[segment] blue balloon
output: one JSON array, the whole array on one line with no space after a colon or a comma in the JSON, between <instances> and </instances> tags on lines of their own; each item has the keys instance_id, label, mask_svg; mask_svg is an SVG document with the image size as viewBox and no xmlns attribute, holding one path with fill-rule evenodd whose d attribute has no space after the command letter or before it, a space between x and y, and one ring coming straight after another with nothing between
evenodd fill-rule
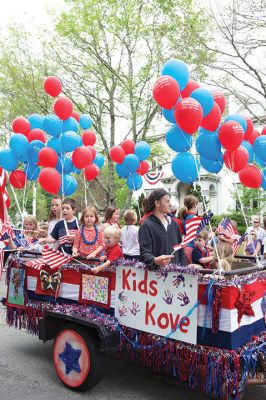
<instances>
[{"instance_id":1,"label":"blue balloon","mask_svg":"<svg viewBox=\"0 0 266 400\"><path fill-rule=\"evenodd\" d=\"M73 171L74 166L72 162L71 158L70 158L66 156L64 157L60 157L58 158L58 162L55 168L56 168L56 170L62 174L62 172L66 174L68 174Z\"/></svg>"},{"instance_id":2,"label":"blue balloon","mask_svg":"<svg viewBox=\"0 0 266 400\"><path fill-rule=\"evenodd\" d=\"M261 170L262 178L262 183L261 187L265 190L266 190L266 169L262 169L264 170Z\"/></svg>"},{"instance_id":3,"label":"blue balloon","mask_svg":"<svg viewBox=\"0 0 266 400\"><path fill-rule=\"evenodd\" d=\"M255 154L254 157L254 162L260 166L260 167L265 168L266 166L266 162L262 160Z\"/></svg>"},{"instance_id":4,"label":"blue balloon","mask_svg":"<svg viewBox=\"0 0 266 400\"><path fill-rule=\"evenodd\" d=\"M134 154L138 157L139 161L143 161L147 159L149 156L151 152L151 148L149 144L148 143L144 141L140 141L135 145Z\"/></svg>"},{"instance_id":5,"label":"blue balloon","mask_svg":"<svg viewBox=\"0 0 266 400\"><path fill-rule=\"evenodd\" d=\"M70 196L76 192L78 185L77 181L73 176L66 174L64 174L61 180L60 194L64 196Z\"/></svg>"},{"instance_id":6,"label":"blue balloon","mask_svg":"<svg viewBox=\"0 0 266 400\"><path fill-rule=\"evenodd\" d=\"M242 116L237 114L232 114L225 118L224 122L231 121L235 121L239 123L242 127L244 131L244 133L246 132L247 128L247 123L246 119Z\"/></svg>"},{"instance_id":7,"label":"blue balloon","mask_svg":"<svg viewBox=\"0 0 266 400\"><path fill-rule=\"evenodd\" d=\"M25 135L21 134L14 134L16 135L12 135L9 141L9 145L14 155L21 161L26 162L28 158L27 155L27 150L29 142Z\"/></svg>"},{"instance_id":8,"label":"blue balloon","mask_svg":"<svg viewBox=\"0 0 266 400\"><path fill-rule=\"evenodd\" d=\"M4 169L8 171L11 171L16 169L18 164L18 160L17 158L11 149L3 149L1 150L0 151L0 166Z\"/></svg>"},{"instance_id":9,"label":"blue balloon","mask_svg":"<svg viewBox=\"0 0 266 400\"><path fill-rule=\"evenodd\" d=\"M88 129L92 126L93 122L92 119L89 114L83 114L80 116L80 120L79 122L82 129Z\"/></svg>"},{"instance_id":10,"label":"blue balloon","mask_svg":"<svg viewBox=\"0 0 266 400\"><path fill-rule=\"evenodd\" d=\"M220 172L223 167L224 162L222 156L217 160L215 161L207 159L201 156L200 157L200 163L205 170L212 173L216 173Z\"/></svg>"},{"instance_id":11,"label":"blue balloon","mask_svg":"<svg viewBox=\"0 0 266 400\"><path fill-rule=\"evenodd\" d=\"M213 108L214 104L214 99L212 93L208 90L203 88L194 89L190 96L193 99L197 100L200 104L202 108L203 112L203 117L205 117L210 113Z\"/></svg>"},{"instance_id":12,"label":"blue balloon","mask_svg":"<svg viewBox=\"0 0 266 400\"><path fill-rule=\"evenodd\" d=\"M42 141L38 140L34 140L28 144L27 151L28 161L31 163L37 163L38 161L38 155L40 150L45 147L45 145Z\"/></svg>"},{"instance_id":13,"label":"blue balloon","mask_svg":"<svg viewBox=\"0 0 266 400\"><path fill-rule=\"evenodd\" d=\"M62 132L71 131L78 132L78 123L75 118L71 117L69 117L69 118L63 121L62 128Z\"/></svg>"},{"instance_id":14,"label":"blue balloon","mask_svg":"<svg viewBox=\"0 0 266 400\"><path fill-rule=\"evenodd\" d=\"M249 157L248 163L252 163L254 156L253 146L247 141L243 140L245 141L242 141L241 146L243 146L248 151Z\"/></svg>"},{"instance_id":15,"label":"blue balloon","mask_svg":"<svg viewBox=\"0 0 266 400\"><path fill-rule=\"evenodd\" d=\"M198 177L199 168L200 166L191 153L189 153L183 152L176 155L172 162L172 170L175 177L179 180L184 183L190 184L194 182Z\"/></svg>"},{"instance_id":16,"label":"blue balloon","mask_svg":"<svg viewBox=\"0 0 266 400\"><path fill-rule=\"evenodd\" d=\"M32 181L38 180L37 179L40 173L40 168L35 164L27 163L25 166L24 171L26 174L27 180Z\"/></svg>"},{"instance_id":17,"label":"blue balloon","mask_svg":"<svg viewBox=\"0 0 266 400\"><path fill-rule=\"evenodd\" d=\"M253 145L254 151L257 157L263 161L266 161L266 136L264 135L258 136L255 140Z\"/></svg>"},{"instance_id":18,"label":"blue balloon","mask_svg":"<svg viewBox=\"0 0 266 400\"><path fill-rule=\"evenodd\" d=\"M205 158L211 160L216 161L220 158L221 152L221 144L216 133L211 133L209 134L205 133L207 134L202 134L197 137L196 142L196 148L198 153Z\"/></svg>"},{"instance_id":19,"label":"blue balloon","mask_svg":"<svg viewBox=\"0 0 266 400\"><path fill-rule=\"evenodd\" d=\"M127 178L126 182L129 189L132 190L136 191L140 189L142 186L143 181L141 176L139 174L135 173L130 173Z\"/></svg>"},{"instance_id":20,"label":"blue balloon","mask_svg":"<svg viewBox=\"0 0 266 400\"><path fill-rule=\"evenodd\" d=\"M174 115L174 109L167 110L167 109L162 108L162 114L165 119L169 122L175 124L176 124L176 121Z\"/></svg>"},{"instance_id":21,"label":"blue balloon","mask_svg":"<svg viewBox=\"0 0 266 400\"><path fill-rule=\"evenodd\" d=\"M139 158L134 154L129 154L127 155L126 155L123 161L123 163L127 171L132 173L137 171L138 168L140 163Z\"/></svg>"},{"instance_id":22,"label":"blue balloon","mask_svg":"<svg viewBox=\"0 0 266 400\"><path fill-rule=\"evenodd\" d=\"M28 117L28 121L30 122L30 130L35 129L37 128L42 130L44 129L43 126L44 117L38 114L33 114Z\"/></svg>"},{"instance_id":23,"label":"blue balloon","mask_svg":"<svg viewBox=\"0 0 266 400\"><path fill-rule=\"evenodd\" d=\"M123 163L121 164L116 164L115 168L117 173L120 178L126 178L128 176L129 172L125 166L123 161Z\"/></svg>"},{"instance_id":24,"label":"blue balloon","mask_svg":"<svg viewBox=\"0 0 266 400\"><path fill-rule=\"evenodd\" d=\"M179 152L183 152L187 151L191 148L192 144L192 135L190 135L181 130L177 125L174 125L167 131L166 136L166 141L168 146L174 151Z\"/></svg>"},{"instance_id":25,"label":"blue balloon","mask_svg":"<svg viewBox=\"0 0 266 400\"><path fill-rule=\"evenodd\" d=\"M50 114L46 116L45 117L43 121L43 128L49 135L54 136L59 136L62 132L62 122L56 115Z\"/></svg>"},{"instance_id":26,"label":"blue balloon","mask_svg":"<svg viewBox=\"0 0 266 400\"><path fill-rule=\"evenodd\" d=\"M61 146L61 139L56 137L54 137L50 139L47 143L47 147L49 147L55 150L58 155L61 155L62 151Z\"/></svg>"},{"instance_id":27,"label":"blue balloon","mask_svg":"<svg viewBox=\"0 0 266 400\"><path fill-rule=\"evenodd\" d=\"M82 170L74 167L72 171L73 174L80 174L81 171Z\"/></svg>"},{"instance_id":28,"label":"blue balloon","mask_svg":"<svg viewBox=\"0 0 266 400\"><path fill-rule=\"evenodd\" d=\"M186 86L188 82L189 78L189 71L187 65L181 60L177 59L173 59L168 61L164 64L161 74L162 75L168 75L172 77L178 82L180 90L182 91Z\"/></svg>"},{"instance_id":29,"label":"blue balloon","mask_svg":"<svg viewBox=\"0 0 266 400\"><path fill-rule=\"evenodd\" d=\"M100 169L103 167L104 163L104 156L101 154L97 152L95 157L93 161L93 163L97 165Z\"/></svg>"},{"instance_id":30,"label":"blue balloon","mask_svg":"<svg viewBox=\"0 0 266 400\"><path fill-rule=\"evenodd\" d=\"M77 147L82 146L82 140L80 136L75 132L71 131L66 131L68 132L63 133L61 137L61 141L62 151L65 152L70 152L74 151Z\"/></svg>"}]
</instances>

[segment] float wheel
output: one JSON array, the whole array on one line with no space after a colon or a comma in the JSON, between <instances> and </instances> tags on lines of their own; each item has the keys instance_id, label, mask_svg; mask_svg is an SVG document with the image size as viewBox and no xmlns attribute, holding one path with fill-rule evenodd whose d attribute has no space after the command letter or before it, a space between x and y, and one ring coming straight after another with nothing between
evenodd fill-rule
<instances>
[{"instance_id":1,"label":"float wheel","mask_svg":"<svg viewBox=\"0 0 266 400\"><path fill-rule=\"evenodd\" d=\"M58 376L64 385L74 390L84 391L93 388L101 378L102 374L102 354L93 334L88 331L84 328L74 324L70 324L63 327L58 333L54 342L53 353L53 360L55 369Z\"/></svg>"}]
</instances>

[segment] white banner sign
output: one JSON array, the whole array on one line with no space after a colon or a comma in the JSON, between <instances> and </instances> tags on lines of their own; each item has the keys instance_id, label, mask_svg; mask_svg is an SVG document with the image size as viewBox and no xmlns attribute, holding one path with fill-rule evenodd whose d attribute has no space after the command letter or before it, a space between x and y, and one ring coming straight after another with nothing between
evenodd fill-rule
<instances>
[{"instance_id":1,"label":"white banner sign","mask_svg":"<svg viewBox=\"0 0 266 400\"><path fill-rule=\"evenodd\" d=\"M190 343L196 344L197 330L197 308L193 310L192 315L187 315L189 311L197 301L198 293L198 284L196 276L189 274L184 274L177 272L165 272L162 274L155 271L145 271L137 268L119 266L116 271L116 282L115 315L121 325L152 333L163 336L169 336L170 338Z\"/></svg>"}]
</instances>

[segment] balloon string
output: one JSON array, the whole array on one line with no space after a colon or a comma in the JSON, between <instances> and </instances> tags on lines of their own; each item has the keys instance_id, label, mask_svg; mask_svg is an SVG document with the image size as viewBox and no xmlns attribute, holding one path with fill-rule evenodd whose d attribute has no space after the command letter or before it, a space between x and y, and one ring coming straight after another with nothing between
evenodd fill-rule
<instances>
[{"instance_id":1,"label":"balloon string","mask_svg":"<svg viewBox=\"0 0 266 400\"><path fill-rule=\"evenodd\" d=\"M245 213L244 208L239 191L237 181L236 183L235 175L231 170L230 172L231 177L234 187L235 187L238 198L238 200L240 204L241 210L244 217L245 223L247 228L249 227L248 224L247 218ZM257 264L261 267L262 267L262 265L259 259L257 252L255 252L255 256ZM253 240L249 232L247 235L250 240Z\"/></svg>"},{"instance_id":2,"label":"balloon string","mask_svg":"<svg viewBox=\"0 0 266 400\"><path fill-rule=\"evenodd\" d=\"M64 189L63 173L63 155L62 146L62 142L60 139L60 148L61 164L61 186L62 190L61 188L62 194L62 200L64 200L64 194L65 196ZM62 137L62 134L61 135Z\"/></svg>"},{"instance_id":3,"label":"balloon string","mask_svg":"<svg viewBox=\"0 0 266 400\"><path fill-rule=\"evenodd\" d=\"M85 202L85 206L88 207L87 191L87 185L85 177L85 175L83 172L84 186L84 192Z\"/></svg>"},{"instance_id":4,"label":"balloon string","mask_svg":"<svg viewBox=\"0 0 266 400\"><path fill-rule=\"evenodd\" d=\"M131 174L128 175L130 181L131 181L133 189L133 191L137 191L137 188L136 188L134 180ZM141 218L141 214L139 205L139 201L137 199L137 209L139 217L139 219Z\"/></svg>"},{"instance_id":5,"label":"balloon string","mask_svg":"<svg viewBox=\"0 0 266 400\"><path fill-rule=\"evenodd\" d=\"M203 203L204 207L204 210L207 211L207 206L206 204L204 195L202 190L202 186L200 174L200 169L198 168L197 159L195 159L195 164L197 172L198 178L200 185L200 190ZM217 244L215 240L213 240L214 247L217 257L217 259L220 270L224 270L223 269L219 253L217 249ZM210 221L210 219L208 223L210 231L212 232L212 226Z\"/></svg>"},{"instance_id":6,"label":"balloon string","mask_svg":"<svg viewBox=\"0 0 266 400\"><path fill-rule=\"evenodd\" d=\"M14 197L17 207L21 217L21 221L23 219L23 215L18 201L16 194L12 185L10 185L12 193ZM9 179L9 175L7 172L8 177Z\"/></svg>"}]
</instances>

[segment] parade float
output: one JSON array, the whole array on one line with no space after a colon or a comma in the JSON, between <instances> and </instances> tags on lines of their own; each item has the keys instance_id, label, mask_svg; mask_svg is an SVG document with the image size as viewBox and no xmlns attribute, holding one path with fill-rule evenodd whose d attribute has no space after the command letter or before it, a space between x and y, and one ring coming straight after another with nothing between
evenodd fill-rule
<instances>
[{"instance_id":1,"label":"parade float","mask_svg":"<svg viewBox=\"0 0 266 400\"><path fill-rule=\"evenodd\" d=\"M53 360L56 373L62 382L72 389L83 390L92 388L101 378L103 353L111 348L117 348L121 355L141 363L157 372L167 373L195 388L223 399L241 398L248 382L265 383L266 363L266 270L257 259L253 265L226 272L171 265L165 268L150 268L139 262L122 260L106 271L97 275L91 273L92 261L74 258L45 247L41 255L18 250L9 256L6 275L7 295L2 301L6 308L7 324L37 335L43 341L54 340ZM192 183L199 178L199 164L209 172L218 173L224 164L233 173L237 173L242 184L252 188L265 187L264 171L266 156L263 150L266 138L253 129L252 121L237 115L228 117L221 124L221 116L225 107L224 95L200 88L199 84L189 79L188 68L179 60L172 60L166 63L153 91L154 98L163 109L162 114L172 125L166 136L167 145L178 153L172 163L173 174L182 182ZM86 179L91 180L97 176L104 160L93 149L95 135L91 132L77 133L77 120L68 99L60 97L54 103L55 115L46 116L41 122L35 114L28 119L19 117L13 124L14 135L10 138L10 149L0 150L0 165L9 175L10 186L22 190L27 180L37 179L42 188L52 194L72 195L78 188L74 175L82 170ZM150 150L146 142L136 144L129 139L110 149L110 159L117 163L116 170L121 179L126 178L129 189L138 191L149 168L147 160ZM45 84L50 95L59 96L58 80L52 77ZM13 235L14 229L2 214L2 234ZM91 125L90 116L84 115L78 120L82 129L87 130ZM189 152L192 145L192 136L199 130L195 146L200 157ZM46 134L53 136L46 143ZM253 164L253 151L257 158Z\"/></svg>"}]
</instances>

